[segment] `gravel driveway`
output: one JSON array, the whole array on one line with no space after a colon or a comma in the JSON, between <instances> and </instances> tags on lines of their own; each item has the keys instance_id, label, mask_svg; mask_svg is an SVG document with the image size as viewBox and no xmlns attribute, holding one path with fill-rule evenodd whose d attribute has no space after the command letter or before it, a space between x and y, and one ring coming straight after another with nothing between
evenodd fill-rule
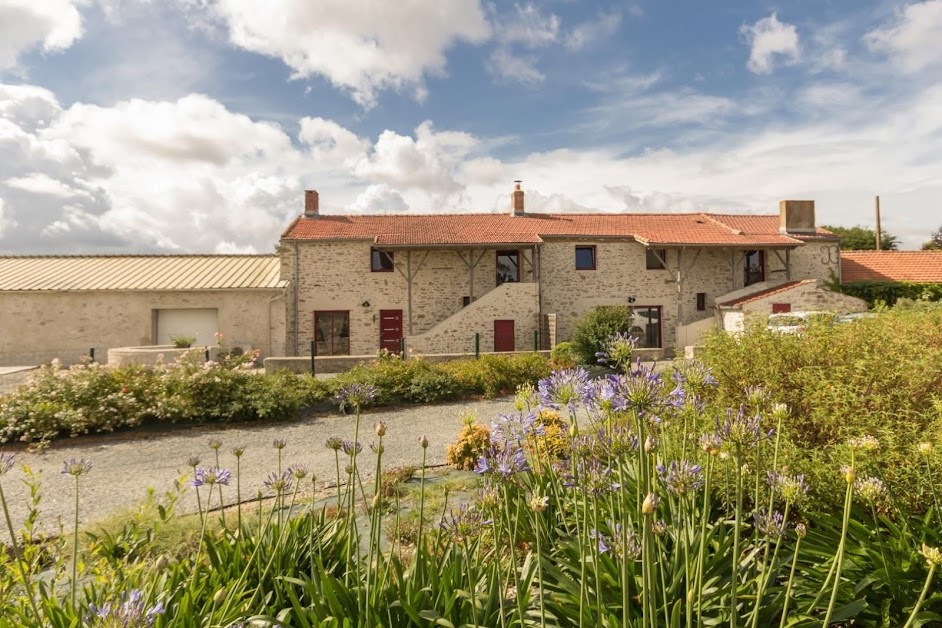
<instances>
[{"instance_id":1,"label":"gravel driveway","mask_svg":"<svg viewBox=\"0 0 942 628\"><path fill-rule=\"evenodd\" d=\"M133 505L141 500L150 486L160 495L172 488L174 480L191 471L186 464L187 457L199 454L205 466L213 463L213 453L206 444L210 438L221 439L220 464L235 471L235 460L230 451L234 446L246 446L241 466L243 499L254 497L269 473L277 468L277 455L271 444L274 439L284 438L289 443L282 453L284 464L305 463L317 477L319 487L335 484L334 453L323 445L329 436L353 439L354 417L332 414L309 417L290 423L218 425L102 436L90 436L56 442L40 453L6 447L5 451L16 451L16 466L1 479L14 523L18 528L27 514L28 491L23 482L22 464L41 474L42 493L40 527L50 531L58 530L58 520L69 523L74 515L74 480L60 473L65 459L83 457L90 459L94 466L90 473L82 478L80 518L87 523ZM428 465L444 464L445 449L455 438L465 415L470 412L488 424L497 413L513 411L512 398L371 410L361 418L361 440L363 444L364 472L376 463L367 444L376 440L372 425L379 419L386 421L384 467L420 463L422 454L417 438L424 433L429 438ZM196 511L195 491L189 490L178 506L179 510ZM223 491L227 501L236 499L234 486Z\"/></svg>"}]
</instances>

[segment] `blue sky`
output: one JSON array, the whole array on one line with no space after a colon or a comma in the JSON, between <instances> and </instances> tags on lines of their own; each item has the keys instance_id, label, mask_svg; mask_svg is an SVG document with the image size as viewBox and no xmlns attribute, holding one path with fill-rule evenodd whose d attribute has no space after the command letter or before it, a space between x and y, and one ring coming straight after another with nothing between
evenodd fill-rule
<instances>
[{"instance_id":1,"label":"blue sky","mask_svg":"<svg viewBox=\"0 0 942 628\"><path fill-rule=\"evenodd\" d=\"M283 227L301 210L304 189L319 189L324 213L506 212L513 179L523 179L528 211L696 211L774 213L781 198L815 198L819 224L873 225L873 195L881 195L885 227L915 249L942 223L942 2L885 2L797 0L788 3L612 1L481 2L477 0L270 0L0 0L0 253L271 251Z\"/></svg>"}]
</instances>

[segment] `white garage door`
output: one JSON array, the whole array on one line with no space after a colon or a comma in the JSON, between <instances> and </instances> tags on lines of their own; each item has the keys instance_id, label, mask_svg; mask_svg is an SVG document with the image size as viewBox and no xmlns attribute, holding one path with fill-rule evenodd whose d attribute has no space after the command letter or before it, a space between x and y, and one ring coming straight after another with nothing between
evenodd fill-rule
<instances>
[{"instance_id":1,"label":"white garage door","mask_svg":"<svg viewBox=\"0 0 942 628\"><path fill-rule=\"evenodd\" d=\"M195 338L194 346L209 345L211 346L215 344L214 334L218 331L218 309L163 309L157 310L157 344L163 345L172 344L175 337L186 337Z\"/></svg>"}]
</instances>

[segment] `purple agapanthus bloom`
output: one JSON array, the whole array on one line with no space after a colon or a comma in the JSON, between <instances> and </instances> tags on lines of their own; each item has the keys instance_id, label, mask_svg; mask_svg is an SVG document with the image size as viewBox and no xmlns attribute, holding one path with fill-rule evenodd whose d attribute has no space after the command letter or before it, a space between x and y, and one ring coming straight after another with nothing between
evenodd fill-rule
<instances>
[{"instance_id":1,"label":"purple agapanthus bloom","mask_svg":"<svg viewBox=\"0 0 942 628\"><path fill-rule=\"evenodd\" d=\"M355 442L347 440L343 440L341 443L341 450L347 455L352 457L355 451L358 455L362 450L362 443L358 441Z\"/></svg>"},{"instance_id":2,"label":"purple agapanthus bloom","mask_svg":"<svg viewBox=\"0 0 942 628\"><path fill-rule=\"evenodd\" d=\"M795 475L790 475L779 472L768 471L767 476L769 485L775 495L788 502L797 502L803 500L807 495L809 491L809 486L803 474Z\"/></svg>"},{"instance_id":3,"label":"purple agapanthus bloom","mask_svg":"<svg viewBox=\"0 0 942 628\"><path fill-rule=\"evenodd\" d=\"M637 345L638 339L630 336L626 333L616 333L607 340L604 344L601 351L596 353L596 357L599 364L606 365L617 370L624 370L630 365L632 355Z\"/></svg>"},{"instance_id":4,"label":"purple agapanthus bloom","mask_svg":"<svg viewBox=\"0 0 942 628\"><path fill-rule=\"evenodd\" d=\"M510 479L514 474L529 471L529 469L523 449L518 446L509 446L499 447L492 445L488 450L486 454L480 457L474 471L480 474L506 480Z\"/></svg>"},{"instance_id":5,"label":"purple agapanthus bloom","mask_svg":"<svg viewBox=\"0 0 942 628\"><path fill-rule=\"evenodd\" d=\"M455 541L460 542L473 538L479 535L483 527L492 524L491 520L486 519L481 510L473 506L466 503L459 506L457 510L453 509L448 516L441 522L441 528L451 533Z\"/></svg>"},{"instance_id":6,"label":"purple agapanthus bloom","mask_svg":"<svg viewBox=\"0 0 942 628\"><path fill-rule=\"evenodd\" d=\"M279 451L283 449L287 446L287 440L282 438L280 439L273 439L273 448Z\"/></svg>"},{"instance_id":7,"label":"purple agapanthus bloom","mask_svg":"<svg viewBox=\"0 0 942 628\"><path fill-rule=\"evenodd\" d=\"M293 477L298 480L304 479L308 474L309 469L308 465L300 463L295 463L287 467L287 473Z\"/></svg>"},{"instance_id":8,"label":"purple agapanthus bloom","mask_svg":"<svg viewBox=\"0 0 942 628\"><path fill-rule=\"evenodd\" d=\"M342 412L348 407L350 407L357 411L368 405L377 397L377 390L375 386L369 384L353 383L342 387L335 397L335 398Z\"/></svg>"},{"instance_id":9,"label":"purple agapanthus bloom","mask_svg":"<svg viewBox=\"0 0 942 628\"><path fill-rule=\"evenodd\" d=\"M589 538L597 541L598 551L600 555L610 551L609 540L607 537L596 529L589 530Z\"/></svg>"},{"instance_id":10,"label":"purple agapanthus bloom","mask_svg":"<svg viewBox=\"0 0 942 628\"><path fill-rule=\"evenodd\" d=\"M92 462L84 457L79 459L71 458L63 462L62 474L70 475L77 477L88 473L92 468Z\"/></svg>"},{"instance_id":11,"label":"purple agapanthus bloom","mask_svg":"<svg viewBox=\"0 0 942 628\"><path fill-rule=\"evenodd\" d=\"M618 491L622 485L613 481L613 467L604 465L596 458L581 458L578 462L573 473L563 474L563 487L571 488L596 497Z\"/></svg>"},{"instance_id":12,"label":"purple agapanthus bloom","mask_svg":"<svg viewBox=\"0 0 942 628\"><path fill-rule=\"evenodd\" d=\"M760 532L771 537L775 537L784 536L784 522L782 513L777 511L771 513L767 513L763 510L753 514L755 528Z\"/></svg>"},{"instance_id":13,"label":"purple agapanthus bloom","mask_svg":"<svg viewBox=\"0 0 942 628\"><path fill-rule=\"evenodd\" d=\"M222 441L214 438L209 440L207 444L213 451L220 449L222 446Z\"/></svg>"},{"instance_id":14,"label":"purple agapanthus bloom","mask_svg":"<svg viewBox=\"0 0 942 628\"><path fill-rule=\"evenodd\" d=\"M545 436L545 429L542 424L537 422L537 413L532 413L501 414L491 423L490 442L498 446L517 445L527 441L532 436Z\"/></svg>"},{"instance_id":15,"label":"purple agapanthus bloom","mask_svg":"<svg viewBox=\"0 0 942 628\"><path fill-rule=\"evenodd\" d=\"M678 495L683 495L695 492L704 486L702 468L685 460L683 461L672 461L666 466L658 464L657 469L660 482L669 491Z\"/></svg>"},{"instance_id":16,"label":"purple agapanthus bloom","mask_svg":"<svg viewBox=\"0 0 942 628\"><path fill-rule=\"evenodd\" d=\"M633 561L640 557L642 551L642 547L639 541L636 532L630 527L623 527L621 523L616 523L611 527L615 530L612 536L612 550L615 555L626 560Z\"/></svg>"},{"instance_id":17,"label":"purple agapanthus bloom","mask_svg":"<svg viewBox=\"0 0 942 628\"><path fill-rule=\"evenodd\" d=\"M340 450L343 444L343 441L340 437L334 436L328 438L325 442L325 447L332 450L336 451Z\"/></svg>"},{"instance_id":18,"label":"purple agapanthus bloom","mask_svg":"<svg viewBox=\"0 0 942 628\"><path fill-rule=\"evenodd\" d=\"M165 608L162 602L158 602L154 605L148 608L143 599L142 593L136 589L123 596L119 603L106 603L101 606L90 604L82 625L94 627L146 628L154 625L157 617L165 612Z\"/></svg>"},{"instance_id":19,"label":"purple agapanthus bloom","mask_svg":"<svg viewBox=\"0 0 942 628\"><path fill-rule=\"evenodd\" d=\"M15 460L14 454L10 453L0 453L0 476L5 474L13 467Z\"/></svg>"},{"instance_id":20,"label":"purple agapanthus bloom","mask_svg":"<svg viewBox=\"0 0 942 628\"><path fill-rule=\"evenodd\" d=\"M208 468L198 467L195 471L194 478L191 483L195 487L206 485L212 486L218 484L228 486L231 476L231 472L227 469L218 468L214 466Z\"/></svg>"},{"instance_id":21,"label":"purple agapanthus bloom","mask_svg":"<svg viewBox=\"0 0 942 628\"><path fill-rule=\"evenodd\" d=\"M590 382L588 372L582 368L560 370L538 382L538 394L541 406L559 410L564 407L573 412L580 404L591 406L594 400L595 387Z\"/></svg>"},{"instance_id":22,"label":"purple agapanthus bloom","mask_svg":"<svg viewBox=\"0 0 942 628\"><path fill-rule=\"evenodd\" d=\"M263 483L268 489L277 494L281 494L290 487L291 481L293 477L291 473L287 470L280 473L274 471L270 473Z\"/></svg>"}]
</instances>

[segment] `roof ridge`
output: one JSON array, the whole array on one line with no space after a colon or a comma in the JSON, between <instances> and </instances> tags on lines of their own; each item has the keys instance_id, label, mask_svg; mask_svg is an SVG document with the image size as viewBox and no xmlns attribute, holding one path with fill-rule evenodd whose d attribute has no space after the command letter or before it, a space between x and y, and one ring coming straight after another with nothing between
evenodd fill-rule
<instances>
[{"instance_id":1,"label":"roof ridge","mask_svg":"<svg viewBox=\"0 0 942 628\"><path fill-rule=\"evenodd\" d=\"M145 253L119 254L114 253L94 254L51 254L26 254L0 255L0 259L88 259L111 258L205 258L277 258L278 254L272 253L187 253L183 254Z\"/></svg>"}]
</instances>

